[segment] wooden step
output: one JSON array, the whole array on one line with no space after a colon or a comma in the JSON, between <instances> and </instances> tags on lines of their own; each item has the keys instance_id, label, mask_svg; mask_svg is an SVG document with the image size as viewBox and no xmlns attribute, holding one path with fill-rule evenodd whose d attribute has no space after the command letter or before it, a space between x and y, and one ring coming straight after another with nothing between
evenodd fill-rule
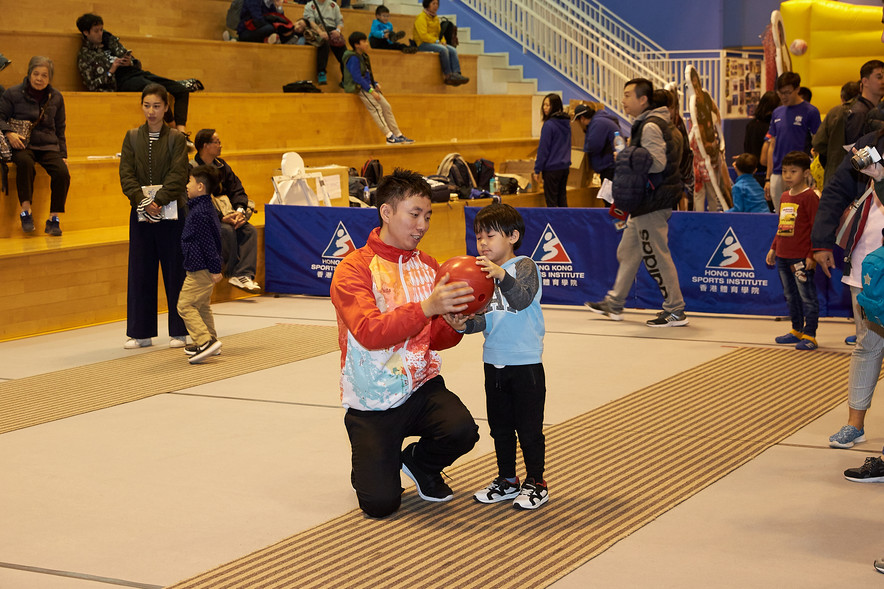
<instances>
[{"instance_id":1,"label":"wooden step","mask_svg":"<svg viewBox=\"0 0 884 589\"><path fill-rule=\"evenodd\" d=\"M306 46L273 45L202 40L128 36L121 41L142 63L144 68L157 75L173 79L199 78L210 92L280 92L284 84L303 79L316 80L315 48ZM389 94L476 94L476 56L464 55L460 61L463 74L471 79L469 83L459 86L444 85L438 55L431 53L404 54L400 52L378 50L371 53L375 77ZM4 28L0 33L0 47L12 63L2 74L10 86L26 77L28 60L34 55L45 55L55 62L53 85L63 92L84 90L75 62L82 36L78 33L12 31ZM341 75L336 59L330 55L328 70L328 84L322 88L325 93L344 93L339 86Z\"/></svg>"}]
</instances>

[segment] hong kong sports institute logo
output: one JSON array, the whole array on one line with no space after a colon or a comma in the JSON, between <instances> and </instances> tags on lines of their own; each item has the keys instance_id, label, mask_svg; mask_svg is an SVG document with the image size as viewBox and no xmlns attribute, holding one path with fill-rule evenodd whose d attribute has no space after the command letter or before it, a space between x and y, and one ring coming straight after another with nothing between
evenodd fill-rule
<instances>
[{"instance_id":1,"label":"hong kong sports institute logo","mask_svg":"<svg viewBox=\"0 0 884 589\"><path fill-rule=\"evenodd\" d=\"M532 260L536 263L541 264L545 263L572 264L572 260L566 250L556 233L548 222L531 256Z\"/></svg>"},{"instance_id":2,"label":"hong kong sports institute logo","mask_svg":"<svg viewBox=\"0 0 884 589\"><path fill-rule=\"evenodd\" d=\"M706 268L712 268L732 270L755 270L750 260L733 229L729 227L707 263Z\"/></svg>"},{"instance_id":3,"label":"hong kong sports institute logo","mask_svg":"<svg viewBox=\"0 0 884 589\"><path fill-rule=\"evenodd\" d=\"M337 258L341 259L357 249L348 231L340 220L329 243L322 254L322 258Z\"/></svg>"}]
</instances>

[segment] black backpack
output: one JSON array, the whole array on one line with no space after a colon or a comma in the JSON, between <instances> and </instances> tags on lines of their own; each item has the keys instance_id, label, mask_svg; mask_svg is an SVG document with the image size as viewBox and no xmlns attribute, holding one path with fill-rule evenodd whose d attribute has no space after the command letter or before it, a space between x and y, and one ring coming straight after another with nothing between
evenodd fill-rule
<instances>
[{"instance_id":1,"label":"black backpack","mask_svg":"<svg viewBox=\"0 0 884 589\"><path fill-rule=\"evenodd\" d=\"M370 187L376 187L383 176L383 167L379 160L373 158L366 161L362 168L360 175L366 179Z\"/></svg>"},{"instance_id":2,"label":"black backpack","mask_svg":"<svg viewBox=\"0 0 884 589\"><path fill-rule=\"evenodd\" d=\"M448 202L450 199L450 195L453 191L448 178L444 176L432 175L425 177L425 179L431 187L431 202Z\"/></svg>"},{"instance_id":3,"label":"black backpack","mask_svg":"<svg viewBox=\"0 0 884 589\"><path fill-rule=\"evenodd\" d=\"M473 188L476 188L476 183L470 166L459 153L449 153L440 164L437 170L437 175L448 177L450 184L452 184L460 198L468 198Z\"/></svg>"},{"instance_id":4,"label":"black backpack","mask_svg":"<svg viewBox=\"0 0 884 589\"><path fill-rule=\"evenodd\" d=\"M490 180L495 174L494 163L486 159L480 158L470 165L474 178L476 187L482 190L489 191L490 189Z\"/></svg>"},{"instance_id":5,"label":"black backpack","mask_svg":"<svg viewBox=\"0 0 884 589\"><path fill-rule=\"evenodd\" d=\"M321 93L321 90L317 87L309 80L302 80L283 85L283 92L288 93Z\"/></svg>"},{"instance_id":6,"label":"black backpack","mask_svg":"<svg viewBox=\"0 0 884 589\"><path fill-rule=\"evenodd\" d=\"M443 18L440 21L440 25L441 35L447 44L453 47L457 47L459 43L457 33L457 26L452 22L447 19Z\"/></svg>"}]
</instances>

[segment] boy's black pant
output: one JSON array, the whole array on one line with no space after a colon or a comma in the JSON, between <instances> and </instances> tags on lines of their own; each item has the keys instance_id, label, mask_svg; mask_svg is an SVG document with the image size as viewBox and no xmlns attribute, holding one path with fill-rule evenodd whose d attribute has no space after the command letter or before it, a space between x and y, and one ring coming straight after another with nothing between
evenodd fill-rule
<instances>
[{"instance_id":1,"label":"boy's black pant","mask_svg":"<svg viewBox=\"0 0 884 589\"><path fill-rule=\"evenodd\" d=\"M418 468L427 472L438 472L472 449L479 438L477 425L468 410L458 397L446 388L442 376L437 376L420 387L400 406L383 411L362 411L349 408L344 419L352 450L352 482L357 494L359 505L366 514L372 517L384 517L396 511L400 507L402 489L400 475L401 463L400 456L404 439L409 436L420 436L414 455Z\"/></svg>"},{"instance_id":2,"label":"boy's black pant","mask_svg":"<svg viewBox=\"0 0 884 589\"><path fill-rule=\"evenodd\" d=\"M545 373L542 364L507 366L500 368L484 363L487 412L491 433L495 446L499 476L510 478L516 477L516 445L517 433L526 468L526 476L539 482L543 480L545 461L545 437L542 431L545 400Z\"/></svg>"}]
</instances>

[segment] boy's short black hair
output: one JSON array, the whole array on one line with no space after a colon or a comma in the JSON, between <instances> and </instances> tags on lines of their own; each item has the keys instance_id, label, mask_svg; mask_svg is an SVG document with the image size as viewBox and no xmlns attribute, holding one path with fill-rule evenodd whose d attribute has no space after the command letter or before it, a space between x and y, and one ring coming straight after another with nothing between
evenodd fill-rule
<instances>
[{"instance_id":1,"label":"boy's short black hair","mask_svg":"<svg viewBox=\"0 0 884 589\"><path fill-rule=\"evenodd\" d=\"M212 142L212 138L216 131L215 129L202 129L196 133L193 141L195 149L199 152L205 145Z\"/></svg>"},{"instance_id":2,"label":"boy's short black hair","mask_svg":"<svg viewBox=\"0 0 884 589\"><path fill-rule=\"evenodd\" d=\"M204 185L207 194L214 194L219 185L219 176L217 170L212 166L204 164L202 165L190 168L189 176L194 178L198 182Z\"/></svg>"},{"instance_id":3,"label":"boy's short black hair","mask_svg":"<svg viewBox=\"0 0 884 589\"><path fill-rule=\"evenodd\" d=\"M513 235L516 230L519 234L519 238L513 245L513 251L517 250L521 244L525 231L525 224L523 219L519 212L509 204L499 203L494 203L481 209L477 214L474 220L474 230L477 234L482 231L496 231L501 233L508 237Z\"/></svg>"},{"instance_id":4,"label":"boy's short black hair","mask_svg":"<svg viewBox=\"0 0 884 589\"><path fill-rule=\"evenodd\" d=\"M381 14L385 14L390 12L388 8L382 4L377 7L375 11L375 16L380 16Z\"/></svg>"},{"instance_id":5,"label":"boy's short black hair","mask_svg":"<svg viewBox=\"0 0 884 589\"><path fill-rule=\"evenodd\" d=\"M96 25L103 25L103 19L98 15L91 13L86 13L79 17L76 22L76 26L81 33L85 33L91 30Z\"/></svg>"},{"instance_id":6,"label":"boy's short black hair","mask_svg":"<svg viewBox=\"0 0 884 589\"><path fill-rule=\"evenodd\" d=\"M754 155L750 153L744 153L736 158L734 166L741 174L752 174L757 170L758 164L758 158Z\"/></svg>"},{"instance_id":7,"label":"boy's short black hair","mask_svg":"<svg viewBox=\"0 0 884 589\"><path fill-rule=\"evenodd\" d=\"M399 203L410 197L419 196L431 199L431 188L423 176L415 172L397 167L391 175L384 176L379 182L375 193L380 225L383 226L383 220L380 214L380 209L383 204L387 204L395 209Z\"/></svg>"},{"instance_id":8,"label":"boy's short black hair","mask_svg":"<svg viewBox=\"0 0 884 589\"><path fill-rule=\"evenodd\" d=\"M793 151L786 154L783 159L781 165L782 167L787 166L793 166L801 168L803 170L809 170L811 163L811 158L807 153L800 151Z\"/></svg>"},{"instance_id":9,"label":"boy's short black hair","mask_svg":"<svg viewBox=\"0 0 884 589\"><path fill-rule=\"evenodd\" d=\"M777 90L779 90L790 85L797 91L801 86L801 80L800 75L794 72L785 72L777 78L775 86Z\"/></svg>"},{"instance_id":10,"label":"boy's short black hair","mask_svg":"<svg viewBox=\"0 0 884 589\"><path fill-rule=\"evenodd\" d=\"M367 39L366 33L359 31L355 31L349 35L348 40L349 45L355 50L356 46L358 43Z\"/></svg>"}]
</instances>

